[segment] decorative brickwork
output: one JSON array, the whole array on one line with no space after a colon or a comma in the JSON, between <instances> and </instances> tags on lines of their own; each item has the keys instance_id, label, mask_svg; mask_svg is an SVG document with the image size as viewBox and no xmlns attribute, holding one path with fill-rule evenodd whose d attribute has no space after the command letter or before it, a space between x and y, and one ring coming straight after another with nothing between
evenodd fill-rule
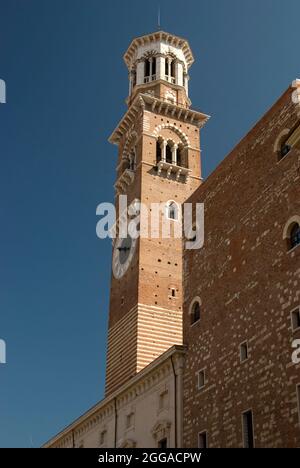
<instances>
[{"instance_id":1,"label":"decorative brickwork","mask_svg":"<svg viewBox=\"0 0 300 468\"><path fill-rule=\"evenodd\" d=\"M254 441L255 447L299 447L300 431L296 387L300 382L300 366L292 363L292 341L300 336L299 331L292 333L291 311L300 304L300 246L289 252L284 232L288 219L300 215L300 138L283 159L279 158L278 135L286 137L299 125L299 105L294 98L296 88L290 87L279 100L191 197L190 201L205 203L205 244L201 250L184 252L184 341L188 346L184 379L184 447L197 447L198 432L208 431L209 447L242 447L244 442L242 430L242 413L252 409L253 419ZM196 295L201 298L201 319L191 327L188 316L190 305ZM197 371L205 369L206 382L203 388L197 389ZM248 357L241 362L240 345L246 341L248 346Z\"/></svg>"}]
</instances>

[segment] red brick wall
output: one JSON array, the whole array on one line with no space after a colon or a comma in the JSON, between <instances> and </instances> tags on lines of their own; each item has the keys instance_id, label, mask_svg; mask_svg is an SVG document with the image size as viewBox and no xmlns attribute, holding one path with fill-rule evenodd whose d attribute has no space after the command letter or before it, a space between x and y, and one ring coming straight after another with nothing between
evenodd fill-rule
<instances>
[{"instance_id":1,"label":"red brick wall","mask_svg":"<svg viewBox=\"0 0 300 468\"><path fill-rule=\"evenodd\" d=\"M300 302L300 246L292 252L287 252L287 245L283 238L284 227L289 218L300 213L300 150L295 148L279 163L273 147L278 136L284 129L292 129L299 120L299 106L292 102L291 94L293 90L289 88L272 108L193 195L190 201L205 203L205 245L201 250L184 252L184 341L188 346L184 382L184 447L197 447L197 433L207 430L209 447L241 447L243 443L241 416L244 411L253 409L255 447L294 447L300 445L300 430L296 394L296 384L300 384L300 365L292 364L292 341L300 336L292 332L290 313ZM201 321L190 327L189 308L194 296L201 296ZM196 372L205 368L207 383L201 391L197 389ZM241 364L239 345L248 340L249 359Z\"/></svg>"}]
</instances>

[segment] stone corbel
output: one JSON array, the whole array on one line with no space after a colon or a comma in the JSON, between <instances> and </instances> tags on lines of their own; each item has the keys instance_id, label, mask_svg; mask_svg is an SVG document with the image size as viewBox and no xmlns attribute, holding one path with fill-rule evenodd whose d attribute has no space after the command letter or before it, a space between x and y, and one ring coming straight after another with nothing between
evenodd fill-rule
<instances>
[{"instance_id":1,"label":"stone corbel","mask_svg":"<svg viewBox=\"0 0 300 468\"><path fill-rule=\"evenodd\" d=\"M182 170L183 169L179 169L177 172L176 180L178 181L180 177Z\"/></svg>"}]
</instances>

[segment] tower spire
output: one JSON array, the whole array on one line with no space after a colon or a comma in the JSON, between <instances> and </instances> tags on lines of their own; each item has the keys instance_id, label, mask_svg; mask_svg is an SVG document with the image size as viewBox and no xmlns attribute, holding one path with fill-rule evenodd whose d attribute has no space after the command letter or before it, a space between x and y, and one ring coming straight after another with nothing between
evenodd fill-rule
<instances>
[{"instance_id":1,"label":"tower spire","mask_svg":"<svg viewBox=\"0 0 300 468\"><path fill-rule=\"evenodd\" d=\"M157 26L158 32L161 28L161 8L159 3L158 8L157 22Z\"/></svg>"}]
</instances>

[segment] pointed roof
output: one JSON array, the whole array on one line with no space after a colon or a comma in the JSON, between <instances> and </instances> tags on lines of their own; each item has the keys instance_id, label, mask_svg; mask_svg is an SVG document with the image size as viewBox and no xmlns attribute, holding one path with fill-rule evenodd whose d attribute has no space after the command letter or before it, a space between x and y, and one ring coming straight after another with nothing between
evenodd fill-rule
<instances>
[{"instance_id":1,"label":"pointed roof","mask_svg":"<svg viewBox=\"0 0 300 468\"><path fill-rule=\"evenodd\" d=\"M181 48L184 54L187 64L188 68L192 65L194 61L194 57L192 51L188 42L186 39L164 31L158 31L142 36L133 39L123 57L126 64L128 68L130 68L136 52L137 48L150 43L159 41L167 43L175 47Z\"/></svg>"}]
</instances>

